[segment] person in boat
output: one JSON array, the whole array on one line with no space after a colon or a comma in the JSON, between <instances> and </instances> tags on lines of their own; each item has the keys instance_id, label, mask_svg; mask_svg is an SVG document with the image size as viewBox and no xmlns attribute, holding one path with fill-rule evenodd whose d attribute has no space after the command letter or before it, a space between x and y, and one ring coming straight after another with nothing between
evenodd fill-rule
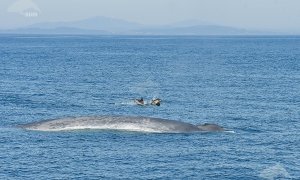
<instances>
[{"instance_id":1,"label":"person in boat","mask_svg":"<svg viewBox=\"0 0 300 180\"><path fill-rule=\"evenodd\" d=\"M136 99L135 102L139 105L144 105L144 101L142 97L140 99Z\"/></svg>"},{"instance_id":2,"label":"person in boat","mask_svg":"<svg viewBox=\"0 0 300 180\"><path fill-rule=\"evenodd\" d=\"M161 99L157 98L153 99L152 98L151 105L161 106L160 105Z\"/></svg>"}]
</instances>

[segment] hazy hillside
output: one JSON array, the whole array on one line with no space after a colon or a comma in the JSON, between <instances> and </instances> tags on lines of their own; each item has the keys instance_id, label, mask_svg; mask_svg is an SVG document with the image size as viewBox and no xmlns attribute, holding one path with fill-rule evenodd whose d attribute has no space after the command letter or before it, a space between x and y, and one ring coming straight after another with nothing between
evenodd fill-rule
<instances>
[{"instance_id":1,"label":"hazy hillside","mask_svg":"<svg viewBox=\"0 0 300 180\"><path fill-rule=\"evenodd\" d=\"M70 22L50 22L38 23L23 27L23 28L7 30L1 30L0 33L30 34L94 34L105 35L109 34L124 35L246 35L269 34L262 32L249 30L217 25L214 25L209 23L196 21L192 20L184 21L167 25L159 26L148 26L140 24L119 19L110 18L104 17L94 17L92 18Z\"/></svg>"}]
</instances>

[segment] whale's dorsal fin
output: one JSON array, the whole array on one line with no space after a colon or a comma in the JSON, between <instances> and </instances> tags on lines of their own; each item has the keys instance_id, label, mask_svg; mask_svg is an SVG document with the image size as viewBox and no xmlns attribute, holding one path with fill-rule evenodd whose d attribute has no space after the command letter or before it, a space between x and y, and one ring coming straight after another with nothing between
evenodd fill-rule
<instances>
[{"instance_id":1,"label":"whale's dorsal fin","mask_svg":"<svg viewBox=\"0 0 300 180\"><path fill-rule=\"evenodd\" d=\"M198 127L200 131L224 131L224 128L216 124L210 123L205 123L203 124L197 125L197 127Z\"/></svg>"}]
</instances>

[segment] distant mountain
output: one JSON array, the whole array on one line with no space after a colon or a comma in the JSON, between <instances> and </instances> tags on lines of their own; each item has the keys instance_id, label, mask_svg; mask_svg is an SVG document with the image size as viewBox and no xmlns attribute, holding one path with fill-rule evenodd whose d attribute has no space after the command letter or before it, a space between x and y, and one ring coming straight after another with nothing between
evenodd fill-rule
<instances>
[{"instance_id":1,"label":"distant mountain","mask_svg":"<svg viewBox=\"0 0 300 180\"><path fill-rule=\"evenodd\" d=\"M246 35L263 34L263 32L254 31L250 31L243 29L236 28L223 26L213 25L198 25L196 26L176 27L153 28L141 29L134 31L134 34L158 35Z\"/></svg>"},{"instance_id":2,"label":"distant mountain","mask_svg":"<svg viewBox=\"0 0 300 180\"><path fill-rule=\"evenodd\" d=\"M82 34L101 35L108 35L112 33L104 31L98 30L92 30L75 28L63 27L59 27L57 28L42 29L40 28L22 28L10 30L0 30L0 33L9 34L68 34L73 35L78 34L78 35Z\"/></svg>"},{"instance_id":3,"label":"distant mountain","mask_svg":"<svg viewBox=\"0 0 300 180\"><path fill-rule=\"evenodd\" d=\"M51 22L39 23L28 26L27 28L31 28L50 29L63 27L66 28L70 28L94 30L98 30L105 31L113 33L118 33L135 29L144 27L141 25L137 23L130 22L123 20L111 18L103 17L92 17L94 18L90 18L82 20L70 22Z\"/></svg>"},{"instance_id":4,"label":"distant mountain","mask_svg":"<svg viewBox=\"0 0 300 180\"><path fill-rule=\"evenodd\" d=\"M180 21L166 25L168 27L189 27L193 26L206 25L216 25L210 22L202 21L194 19L187 19L189 20Z\"/></svg>"},{"instance_id":5,"label":"distant mountain","mask_svg":"<svg viewBox=\"0 0 300 180\"><path fill-rule=\"evenodd\" d=\"M38 23L23 27L18 29L8 30L0 30L0 33L31 34L85 34L114 35L256 35L269 34L266 32L252 31L244 29L217 25L212 24L195 20L182 21L177 23L159 26L148 26L140 24L119 19L110 18L104 17L95 17L71 22L52 22Z\"/></svg>"}]
</instances>

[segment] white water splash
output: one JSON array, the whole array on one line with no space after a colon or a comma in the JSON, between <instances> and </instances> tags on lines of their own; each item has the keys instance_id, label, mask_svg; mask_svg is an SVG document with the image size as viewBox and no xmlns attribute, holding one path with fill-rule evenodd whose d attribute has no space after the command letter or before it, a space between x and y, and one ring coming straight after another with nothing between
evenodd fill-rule
<instances>
[{"instance_id":1,"label":"white water splash","mask_svg":"<svg viewBox=\"0 0 300 180\"><path fill-rule=\"evenodd\" d=\"M223 132L228 133L233 133L231 134L237 133L233 130L226 130Z\"/></svg>"},{"instance_id":2,"label":"white water splash","mask_svg":"<svg viewBox=\"0 0 300 180\"><path fill-rule=\"evenodd\" d=\"M139 83L136 84L131 86L130 90L131 92L139 94L141 96L154 97L152 98L159 97L160 93L160 84L150 79L147 79L146 81Z\"/></svg>"},{"instance_id":3,"label":"white water splash","mask_svg":"<svg viewBox=\"0 0 300 180\"><path fill-rule=\"evenodd\" d=\"M264 179L272 180L280 178L285 179L290 179L292 178L285 168L281 165L280 164L276 164L276 165L269 167L261 171L261 172L259 176Z\"/></svg>"}]
</instances>

